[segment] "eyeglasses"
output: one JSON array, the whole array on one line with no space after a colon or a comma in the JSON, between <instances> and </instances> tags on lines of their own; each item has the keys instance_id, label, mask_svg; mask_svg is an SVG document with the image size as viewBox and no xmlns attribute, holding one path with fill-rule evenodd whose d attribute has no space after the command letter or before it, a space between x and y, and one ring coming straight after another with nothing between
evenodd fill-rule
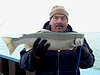
<instances>
[{"instance_id":1,"label":"eyeglasses","mask_svg":"<svg viewBox=\"0 0 100 75\"><path fill-rule=\"evenodd\" d=\"M53 16L52 18L53 18L56 22L59 18L63 21L67 19L66 16Z\"/></svg>"}]
</instances>

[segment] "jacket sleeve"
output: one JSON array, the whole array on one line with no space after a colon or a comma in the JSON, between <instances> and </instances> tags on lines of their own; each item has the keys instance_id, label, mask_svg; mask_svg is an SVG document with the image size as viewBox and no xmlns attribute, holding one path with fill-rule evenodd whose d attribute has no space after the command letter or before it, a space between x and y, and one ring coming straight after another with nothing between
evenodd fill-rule
<instances>
[{"instance_id":1,"label":"jacket sleeve","mask_svg":"<svg viewBox=\"0 0 100 75\"><path fill-rule=\"evenodd\" d=\"M21 51L20 54L20 64L19 64L21 68L27 70L31 72L35 71L37 65L39 61L39 59L34 58L34 56L32 54L32 50L29 50L27 53L26 50L25 49Z\"/></svg>"},{"instance_id":2,"label":"jacket sleeve","mask_svg":"<svg viewBox=\"0 0 100 75\"><path fill-rule=\"evenodd\" d=\"M80 68L85 69L85 68L89 68L93 66L95 60L92 49L91 49L86 41L86 39L84 39L84 43L85 45L83 49L87 49L83 51L89 50L87 51L89 52L88 56L84 57L84 55L81 55L80 64ZM82 54L82 53L81 52L81 54Z\"/></svg>"}]
</instances>

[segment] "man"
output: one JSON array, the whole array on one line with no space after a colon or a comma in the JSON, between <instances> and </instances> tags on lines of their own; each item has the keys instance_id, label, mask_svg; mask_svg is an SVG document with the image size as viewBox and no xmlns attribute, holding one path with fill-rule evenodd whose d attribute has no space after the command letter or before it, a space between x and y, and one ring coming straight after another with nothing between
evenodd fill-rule
<instances>
[{"instance_id":1,"label":"man","mask_svg":"<svg viewBox=\"0 0 100 75\"><path fill-rule=\"evenodd\" d=\"M34 42L33 47L32 49L26 52L26 50L22 50L20 54L21 54L20 65L20 67L24 69L32 72L35 71L35 74L38 75L80 75L79 67L84 69L92 67L94 63L94 56L91 49L87 43L85 39L84 40L83 44L82 41L78 40L74 42L76 46L76 47L73 48L73 50L60 50L62 51L56 50L48 50L49 46L50 48L50 43L47 43L47 40L43 39L42 41L41 38L39 38ZM68 13L63 6L54 6L51 11L50 16L50 21L46 22L43 28L44 29L51 30L49 31L56 32L75 32L71 29L73 28L68 24Z\"/></svg>"}]
</instances>

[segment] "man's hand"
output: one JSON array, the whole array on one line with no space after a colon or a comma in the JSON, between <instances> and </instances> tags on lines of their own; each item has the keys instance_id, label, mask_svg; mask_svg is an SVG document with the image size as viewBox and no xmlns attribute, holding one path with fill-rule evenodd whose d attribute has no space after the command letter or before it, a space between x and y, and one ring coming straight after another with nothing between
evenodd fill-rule
<instances>
[{"instance_id":1,"label":"man's hand","mask_svg":"<svg viewBox=\"0 0 100 75\"><path fill-rule=\"evenodd\" d=\"M81 48L81 59L85 59L89 57L90 53L87 47L85 46L87 45L81 45L83 46L78 46L75 51L75 56L79 56L80 50Z\"/></svg>"},{"instance_id":2,"label":"man's hand","mask_svg":"<svg viewBox=\"0 0 100 75\"><path fill-rule=\"evenodd\" d=\"M75 47L82 46L84 41L83 39L77 38L74 40L74 45Z\"/></svg>"},{"instance_id":3,"label":"man's hand","mask_svg":"<svg viewBox=\"0 0 100 75\"><path fill-rule=\"evenodd\" d=\"M45 54L50 46L50 43L47 43L47 40L43 39L42 41L41 38L37 38L33 45L32 50L33 56L37 58L39 58Z\"/></svg>"}]
</instances>

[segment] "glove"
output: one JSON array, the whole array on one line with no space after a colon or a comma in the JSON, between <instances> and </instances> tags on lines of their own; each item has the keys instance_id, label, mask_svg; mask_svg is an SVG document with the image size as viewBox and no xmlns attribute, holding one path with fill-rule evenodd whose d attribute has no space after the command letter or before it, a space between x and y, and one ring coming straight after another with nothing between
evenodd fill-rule
<instances>
[{"instance_id":1,"label":"glove","mask_svg":"<svg viewBox=\"0 0 100 75\"><path fill-rule=\"evenodd\" d=\"M20 53L21 58L26 52L26 49L24 48Z\"/></svg>"},{"instance_id":2,"label":"glove","mask_svg":"<svg viewBox=\"0 0 100 75\"><path fill-rule=\"evenodd\" d=\"M44 55L47 51L50 45L51 44L46 42L48 41L44 39L45 40L41 40L41 38L37 38L33 45L32 50L33 56L39 58Z\"/></svg>"},{"instance_id":3,"label":"glove","mask_svg":"<svg viewBox=\"0 0 100 75\"><path fill-rule=\"evenodd\" d=\"M76 38L74 41L74 47L82 46L84 41L84 40L80 38Z\"/></svg>"},{"instance_id":4,"label":"glove","mask_svg":"<svg viewBox=\"0 0 100 75\"><path fill-rule=\"evenodd\" d=\"M80 49L81 47L81 59L85 59L89 57L90 53L88 49L85 45L81 46L78 46L75 51L76 58L78 55L79 57Z\"/></svg>"}]
</instances>

